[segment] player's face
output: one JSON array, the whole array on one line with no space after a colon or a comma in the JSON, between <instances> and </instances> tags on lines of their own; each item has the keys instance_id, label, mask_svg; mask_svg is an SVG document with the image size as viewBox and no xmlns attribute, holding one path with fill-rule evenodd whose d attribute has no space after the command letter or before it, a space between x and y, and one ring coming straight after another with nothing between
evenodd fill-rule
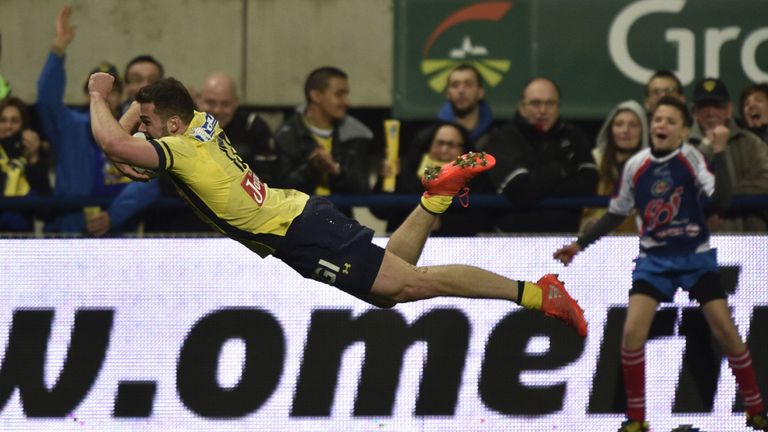
<instances>
[{"instance_id":1,"label":"player's face","mask_svg":"<svg viewBox=\"0 0 768 432\"><path fill-rule=\"evenodd\" d=\"M725 103L709 102L708 103L698 104L693 109L696 120L701 127L703 132L711 130L720 125L726 125L732 113L732 104L729 102Z\"/></svg>"},{"instance_id":2,"label":"player's face","mask_svg":"<svg viewBox=\"0 0 768 432\"><path fill-rule=\"evenodd\" d=\"M456 128L451 126L446 125L439 128L434 137L430 147L429 154L431 159L442 162L448 162L456 159L462 154L463 148L463 141L462 136Z\"/></svg>"},{"instance_id":3,"label":"player's face","mask_svg":"<svg viewBox=\"0 0 768 432\"><path fill-rule=\"evenodd\" d=\"M12 105L7 105L0 114L0 139L4 139L19 133L22 127L22 120L21 113L17 107Z\"/></svg>"},{"instance_id":4,"label":"player's face","mask_svg":"<svg viewBox=\"0 0 768 432\"><path fill-rule=\"evenodd\" d=\"M618 149L625 152L635 150L640 146L642 130L640 120L634 112L625 110L615 115L611 126L611 131L613 135L614 141Z\"/></svg>"},{"instance_id":5,"label":"player's face","mask_svg":"<svg viewBox=\"0 0 768 432\"><path fill-rule=\"evenodd\" d=\"M749 128L756 128L768 124L768 95L760 91L756 91L747 96L744 101L743 110L744 118Z\"/></svg>"},{"instance_id":6,"label":"player's face","mask_svg":"<svg viewBox=\"0 0 768 432\"><path fill-rule=\"evenodd\" d=\"M683 113L679 111L676 107L668 105L660 105L655 109L651 122L651 138L655 149L663 151L673 150L681 146L689 131L684 122Z\"/></svg>"},{"instance_id":7,"label":"player's face","mask_svg":"<svg viewBox=\"0 0 768 432\"><path fill-rule=\"evenodd\" d=\"M205 86L201 92L199 103L201 110L209 113L215 117L223 128L229 125L238 106L238 100L231 90L222 86Z\"/></svg>"},{"instance_id":8,"label":"player's face","mask_svg":"<svg viewBox=\"0 0 768 432\"><path fill-rule=\"evenodd\" d=\"M145 86L153 83L161 78L161 73L159 68L153 62L139 62L132 65L127 71L125 79L125 87L126 97L132 100L141 88Z\"/></svg>"},{"instance_id":9,"label":"player's face","mask_svg":"<svg viewBox=\"0 0 768 432\"><path fill-rule=\"evenodd\" d=\"M455 113L460 117L469 113L476 109L480 101L484 96L484 89L480 85L477 78L472 70L456 70L449 75L446 93L447 98L451 104Z\"/></svg>"},{"instance_id":10,"label":"player's face","mask_svg":"<svg viewBox=\"0 0 768 432\"><path fill-rule=\"evenodd\" d=\"M160 138L171 135L166 124L156 112L154 103L142 103L140 106L140 116L141 124L139 128L139 131L144 133L148 139L153 139Z\"/></svg>"},{"instance_id":11,"label":"player's face","mask_svg":"<svg viewBox=\"0 0 768 432\"><path fill-rule=\"evenodd\" d=\"M336 121L343 119L346 115L349 105L349 94L350 92L347 79L338 77L331 77L328 83L328 87L323 92L314 92L315 96L314 101L323 113L331 119Z\"/></svg>"},{"instance_id":12,"label":"player's face","mask_svg":"<svg viewBox=\"0 0 768 432\"><path fill-rule=\"evenodd\" d=\"M544 132L549 131L555 123L559 117L559 98L557 90L552 83L547 80L538 79L529 84L524 93L523 98L519 105L519 111L524 118L539 131Z\"/></svg>"}]
</instances>

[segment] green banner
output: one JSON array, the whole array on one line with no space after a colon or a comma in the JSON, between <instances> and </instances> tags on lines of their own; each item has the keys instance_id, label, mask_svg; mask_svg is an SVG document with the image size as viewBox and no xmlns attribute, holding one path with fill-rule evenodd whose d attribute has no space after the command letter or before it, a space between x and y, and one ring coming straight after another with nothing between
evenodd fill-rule
<instances>
[{"instance_id":1,"label":"green banner","mask_svg":"<svg viewBox=\"0 0 768 432\"><path fill-rule=\"evenodd\" d=\"M668 69L678 74L688 95L696 81L704 77L716 76L726 81L735 104L742 88L750 83L768 81L768 0L598 0L582 1L560 0L469 1L449 0L397 0L395 14L395 47L394 114L400 118L434 118L445 98L443 91L449 69L461 63L475 64L486 79L486 97L497 117L512 117L524 83L534 76L545 76L557 82L562 91L562 114L574 118L601 118L618 102L628 99L643 100L645 82L655 70Z\"/></svg>"}]
</instances>

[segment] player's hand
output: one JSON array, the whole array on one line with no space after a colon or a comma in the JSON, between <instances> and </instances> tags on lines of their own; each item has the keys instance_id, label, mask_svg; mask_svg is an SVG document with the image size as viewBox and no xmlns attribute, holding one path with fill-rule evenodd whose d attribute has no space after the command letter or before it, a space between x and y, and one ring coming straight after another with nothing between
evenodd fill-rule
<instances>
[{"instance_id":1,"label":"player's hand","mask_svg":"<svg viewBox=\"0 0 768 432\"><path fill-rule=\"evenodd\" d=\"M105 235L109 230L111 226L111 219L108 212L103 211L96 215L91 217L87 219L86 224L86 230L90 235L98 237Z\"/></svg>"},{"instance_id":2,"label":"player's hand","mask_svg":"<svg viewBox=\"0 0 768 432\"><path fill-rule=\"evenodd\" d=\"M114 81L114 77L107 73L100 72L96 72L90 76L88 84L88 90L91 95L95 94L100 96L106 99L107 95L111 92Z\"/></svg>"},{"instance_id":3,"label":"player's hand","mask_svg":"<svg viewBox=\"0 0 768 432\"><path fill-rule=\"evenodd\" d=\"M67 47L75 37L76 27L70 24L70 18L72 11L71 6L67 5L62 7L57 16L56 23L56 36L53 43L54 49L58 50L60 54L64 53Z\"/></svg>"},{"instance_id":4,"label":"player's hand","mask_svg":"<svg viewBox=\"0 0 768 432\"><path fill-rule=\"evenodd\" d=\"M572 244L564 246L559 249L553 254L553 258L560 261L563 264L567 266L573 259L581 250L581 248L577 242L570 243Z\"/></svg>"},{"instance_id":5,"label":"player's hand","mask_svg":"<svg viewBox=\"0 0 768 432\"><path fill-rule=\"evenodd\" d=\"M127 164L112 161L113 165L124 175L129 178L136 181L147 182L153 178L146 174L137 172L133 167Z\"/></svg>"},{"instance_id":6,"label":"player's hand","mask_svg":"<svg viewBox=\"0 0 768 432\"><path fill-rule=\"evenodd\" d=\"M719 125L712 129L706 132L707 137L711 143L714 153L720 153L725 151L727 143L730 133L730 129L723 125Z\"/></svg>"}]
</instances>

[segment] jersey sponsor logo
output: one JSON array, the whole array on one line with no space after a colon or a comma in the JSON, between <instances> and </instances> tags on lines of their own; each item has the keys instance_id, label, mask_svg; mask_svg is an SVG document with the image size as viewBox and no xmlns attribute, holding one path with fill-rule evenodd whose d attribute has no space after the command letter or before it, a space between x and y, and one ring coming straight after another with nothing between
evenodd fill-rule
<instances>
[{"instance_id":1,"label":"jersey sponsor logo","mask_svg":"<svg viewBox=\"0 0 768 432\"><path fill-rule=\"evenodd\" d=\"M648 232L659 226L667 224L673 220L678 213L682 199L683 187L678 186L669 198L669 201L665 201L663 198L651 200L644 209L643 214Z\"/></svg>"},{"instance_id":2,"label":"jersey sponsor logo","mask_svg":"<svg viewBox=\"0 0 768 432\"><path fill-rule=\"evenodd\" d=\"M682 236L685 231L683 227L671 227L669 228L661 229L654 234L654 238L661 239L669 237L677 237Z\"/></svg>"},{"instance_id":3,"label":"jersey sponsor logo","mask_svg":"<svg viewBox=\"0 0 768 432\"><path fill-rule=\"evenodd\" d=\"M686 233L689 237L695 237L699 235L701 231L701 228L699 224L693 223L691 223L687 225L685 229Z\"/></svg>"},{"instance_id":4,"label":"jersey sponsor logo","mask_svg":"<svg viewBox=\"0 0 768 432\"><path fill-rule=\"evenodd\" d=\"M654 175L660 177L671 177L671 172L667 163L654 169Z\"/></svg>"},{"instance_id":5,"label":"jersey sponsor logo","mask_svg":"<svg viewBox=\"0 0 768 432\"><path fill-rule=\"evenodd\" d=\"M256 203L260 207L262 206L266 198L267 193L265 184L251 171L248 171L242 179L241 186L245 191Z\"/></svg>"}]
</instances>

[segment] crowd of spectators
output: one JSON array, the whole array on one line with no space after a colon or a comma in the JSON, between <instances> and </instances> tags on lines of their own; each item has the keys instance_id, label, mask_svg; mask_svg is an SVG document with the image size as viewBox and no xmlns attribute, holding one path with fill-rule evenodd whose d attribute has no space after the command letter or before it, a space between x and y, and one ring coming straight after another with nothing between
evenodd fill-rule
<instances>
[{"instance_id":1,"label":"crowd of spectators","mask_svg":"<svg viewBox=\"0 0 768 432\"><path fill-rule=\"evenodd\" d=\"M623 164L634 154L649 145L648 115L660 98L671 95L685 102L682 83L671 71L659 70L648 79L642 101L624 100L609 111L594 140L559 114L563 96L557 82L543 76L531 78L522 88L513 119L496 119L488 102L482 73L471 63L460 63L447 75L444 105L435 107L435 120L400 146L400 158L395 167L388 163L372 130L381 125L367 125L350 114L350 77L338 67L326 66L307 72L303 103L285 114L282 124L269 124L256 111L241 106L235 79L224 72L212 71L194 94L199 109L211 113L221 125L240 158L266 183L318 195L382 193L381 180L384 175L396 173L396 194L416 195L421 192L420 177L426 167L438 167L469 151L485 151L496 156L497 167L472 182L472 194L494 194L504 197L512 206L463 208L456 204L432 227L435 234L464 236L492 232L515 233L572 233L584 230L604 212L604 208L555 208L539 206L546 198L610 196L621 175ZM37 100L29 105L13 95L11 83L0 75L0 189L5 197L101 198L102 205L38 209L5 207L0 208L0 233L29 233L35 230L77 236L99 236L152 231L208 231L189 211L178 205L160 209L153 206L159 199L177 196L163 176L148 182L131 182L98 148L91 133L89 111L64 104L67 47L75 40L76 30L70 22L71 8L64 6L56 18L55 37L38 79ZM693 123L689 139L707 158L712 156L709 136L716 130L728 130L727 162L735 195L768 195L768 83L759 83L744 87L736 110L725 81L710 77L695 83L690 109ZM150 54L140 54L128 62L121 77L116 66L103 61L93 69L115 75L115 90L109 102L117 119L125 112L140 88L167 75L162 63ZM767 232L768 209L733 207L709 220L713 230L721 232ZM406 216L399 207L374 206L371 213L386 222L386 232L393 232ZM618 232L637 232L634 217L629 217Z\"/></svg>"}]
</instances>

